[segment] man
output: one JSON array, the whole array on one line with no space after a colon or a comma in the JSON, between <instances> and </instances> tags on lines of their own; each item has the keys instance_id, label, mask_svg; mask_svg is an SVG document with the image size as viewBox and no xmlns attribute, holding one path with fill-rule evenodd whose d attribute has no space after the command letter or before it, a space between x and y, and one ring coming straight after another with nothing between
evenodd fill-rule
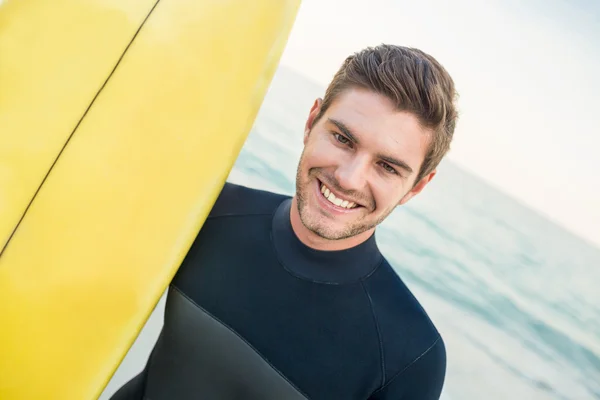
<instances>
[{"instance_id":1,"label":"man","mask_svg":"<svg viewBox=\"0 0 600 400\"><path fill-rule=\"evenodd\" d=\"M303 152L297 169L296 190L294 198L227 183L172 283L167 300L163 330L144 370L116 393L113 399L233 399L260 400L307 399L340 400L439 399L446 371L446 353L442 338L422 307L380 253L375 242L374 229L399 205L405 204L430 182L451 141L457 117L453 80L436 60L419 50L389 45L366 49L347 58L329 86L323 100L317 98L306 121Z\"/></svg>"}]
</instances>

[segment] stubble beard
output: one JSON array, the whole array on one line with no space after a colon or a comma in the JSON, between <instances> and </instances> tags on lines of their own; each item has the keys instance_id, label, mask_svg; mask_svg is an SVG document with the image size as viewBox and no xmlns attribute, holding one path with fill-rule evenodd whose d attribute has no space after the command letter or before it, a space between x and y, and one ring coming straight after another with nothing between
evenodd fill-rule
<instances>
[{"instance_id":1,"label":"stubble beard","mask_svg":"<svg viewBox=\"0 0 600 400\"><path fill-rule=\"evenodd\" d=\"M369 221L362 218L352 223L349 223L341 229L335 230L327 226L327 220L324 216L316 215L311 215L307 202L306 197L310 196L311 186L314 184L311 179L311 171L309 171L306 177L303 176L302 167L303 154L299 162L296 175L296 194L298 211L301 222L308 230L314 233L321 238L333 241L347 239L365 232L375 227L384 221L393 209L387 211L381 216L374 221Z\"/></svg>"}]
</instances>

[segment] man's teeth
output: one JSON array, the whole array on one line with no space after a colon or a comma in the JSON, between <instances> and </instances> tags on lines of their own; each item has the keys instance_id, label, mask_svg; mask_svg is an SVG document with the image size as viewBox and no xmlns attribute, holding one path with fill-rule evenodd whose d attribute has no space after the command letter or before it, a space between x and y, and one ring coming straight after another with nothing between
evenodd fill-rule
<instances>
[{"instance_id":1,"label":"man's teeth","mask_svg":"<svg viewBox=\"0 0 600 400\"><path fill-rule=\"evenodd\" d=\"M321 186L321 191L325 198L335 205L344 208L351 209L357 206L354 202L349 202L349 201L338 198L323 184Z\"/></svg>"}]
</instances>

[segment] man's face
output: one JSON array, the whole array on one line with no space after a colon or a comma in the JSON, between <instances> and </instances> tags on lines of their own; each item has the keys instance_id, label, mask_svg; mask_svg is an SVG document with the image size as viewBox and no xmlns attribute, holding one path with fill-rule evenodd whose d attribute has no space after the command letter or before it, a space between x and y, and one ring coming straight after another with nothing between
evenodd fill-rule
<instances>
[{"instance_id":1,"label":"man's face","mask_svg":"<svg viewBox=\"0 0 600 400\"><path fill-rule=\"evenodd\" d=\"M349 89L337 97L323 116L315 122L321 104L319 99L314 105L306 124L303 152L298 167L296 180L297 198L300 218L304 226L322 238L333 240L349 238L373 229L389 215L397 205L403 204L420 191L435 174L430 174L415 185L415 180L424 159L430 135L419 123L414 115L396 110L390 99L372 92L360 89Z\"/></svg>"}]
</instances>

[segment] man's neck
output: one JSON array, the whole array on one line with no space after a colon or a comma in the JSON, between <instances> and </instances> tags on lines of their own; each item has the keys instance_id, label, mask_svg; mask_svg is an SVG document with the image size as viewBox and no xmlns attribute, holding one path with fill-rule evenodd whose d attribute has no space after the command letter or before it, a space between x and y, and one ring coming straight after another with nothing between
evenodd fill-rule
<instances>
[{"instance_id":1,"label":"man's neck","mask_svg":"<svg viewBox=\"0 0 600 400\"><path fill-rule=\"evenodd\" d=\"M302 222L298 210L297 199L295 195L292 200L292 203L290 211L290 219L293 231L300 241L309 247L317 250L328 251L332 251L343 250L354 247L366 241L372 236L374 229L369 230L358 235L348 238L340 240L332 240L326 239L309 230Z\"/></svg>"}]
</instances>

